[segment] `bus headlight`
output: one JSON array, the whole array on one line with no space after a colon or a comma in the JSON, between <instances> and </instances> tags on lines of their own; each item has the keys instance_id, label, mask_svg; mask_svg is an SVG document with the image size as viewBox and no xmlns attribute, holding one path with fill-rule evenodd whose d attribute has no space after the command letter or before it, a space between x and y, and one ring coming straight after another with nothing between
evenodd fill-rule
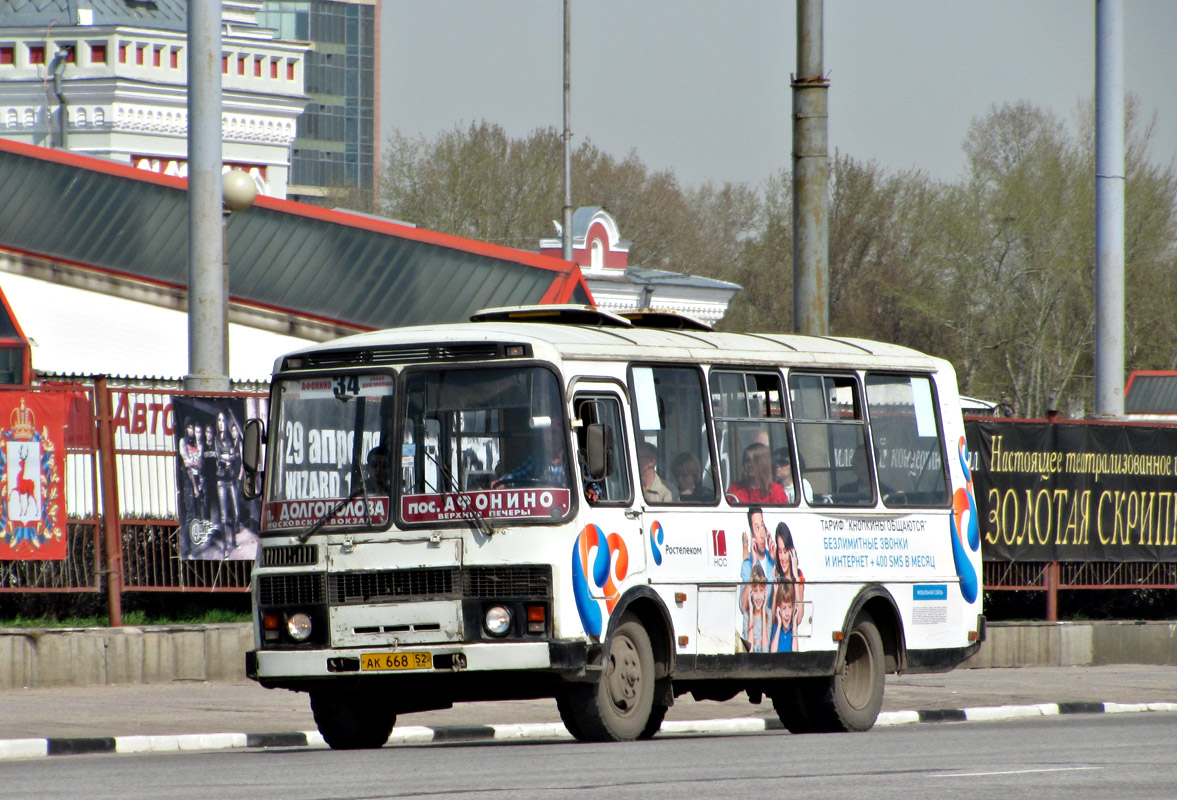
<instances>
[{"instance_id":1,"label":"bus headlight","mask_svg":"<svg viewBox=\"0 0 1177 800\"><path fill-rule=\"evenodd\" d=\"M306 614L301 612L290 615L287 619L286 626L289 636L294 640L300 642L306 641L310 637L312 630L312 625L310 617Z\"/></svg>"},{"instance_id":2,"label":"bus headlight","mask_svg":"<svg viewBox=\"0 0 1177 800\"><path fill-rule=\"evenodd\" d=\"M507 633L511 625L511 613L506 607L497 605L488 609L485 614L484 621L484 625L488 633L495 636L501 636Z\"/></svg>"}]
</instances>

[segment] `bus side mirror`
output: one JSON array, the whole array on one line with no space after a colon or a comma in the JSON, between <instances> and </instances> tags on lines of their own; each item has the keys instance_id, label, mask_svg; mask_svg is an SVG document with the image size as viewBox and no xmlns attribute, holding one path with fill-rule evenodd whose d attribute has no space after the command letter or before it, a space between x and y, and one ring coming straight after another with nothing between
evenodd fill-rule
<instances>
[{"instance_id":1,"label":"bus side mirror","mask_svg":"<svg viewBox=\"0 0 1177 800\"><path fill-rule=\"evenodd\" d=\"M592 479L600 479L609 475L611 471L612 459L612 438L609 426L601 423L596 423L587 425L585 435L585 454L586 462L585 467L587 475Z\"/></svg>"},{"instance_id":2,"label":"bus side mirror","mask_svg":"<svg viewBox=\"0 0 1177 800\"><path fill-rule=\"evenodd\" d=\"M247 500L253 500L261 495L263 474L261 470L262 458L262 449L265 443L264 423L258 419L251 419L246 421L243 433L242 450L242 463L244 471L244 477L242 483L242 493Z\"/></svg>"}]
</instances>

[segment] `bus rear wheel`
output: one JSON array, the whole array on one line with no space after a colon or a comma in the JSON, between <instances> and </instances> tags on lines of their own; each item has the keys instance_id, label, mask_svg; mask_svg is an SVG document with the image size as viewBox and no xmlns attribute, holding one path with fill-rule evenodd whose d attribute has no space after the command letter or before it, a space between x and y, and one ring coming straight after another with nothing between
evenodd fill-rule
<instances>
[{"instance_id":1,"label":"bus rear wheel","mask_svg":"<svg viewBox=\"0 0 1177 800\"><path fill-rule=\"evenodd\" d=\"M845 731L865 731L873 727L882 705L885 681L882 639L871 617L863 615L857 619L846 640L845 655L839 668L831 680L829 700L837 721L837 729Z\"/></svg>"},{"instance_id":2,"label":"bus rear wheel","mask_svg":"<svg viewBox=\"0 0 1177 800\"><path fill-rule=\"evenodd\" d=\"M557 704L566 727L575 738L586 741L629 741L653 735L657 729L650 730L654 708L654 657L648 633L636 618L626 614L614 632L600 681L595 684L577 684L567 687Z\"/></svg>"},{"instance_id":3,"label":"bus rear wheel","mask_svg":"<svg viewBox=\"0 0 1177 800\"><path fill-rule=\"evenodd\" d=\"M852 732L869 730L874 725L882 705L885 682L882 639L872 618L866 614L857 618L846 638L844 654L833 677L790 680L772 695L774 707L783 725L792 733Z\"/></svg>"},{"instance_id":4,"label":"bus rear wheel","mask_svg":"<svg viewBox=\"0 0 1177 800\"><path fill-rule=\"evenodd\" d=\"M800 734L817 732L817 724L809 712L815 700L825 692L829 678L798 678L780 681L768 692L777 715L785 729L794 734Z\"/></svg>"},{"instance_id":5,"label":"bus rear wheel","mask_svg":"<svg viewBox=\"0 0 1177 800\"><path fill-rule=\"evenodd\" d=\"M396 715L390 712L377 699L359 692L322 690L310 692L310 704L317 727L324 740L332 749L343 750L380 748L386 743L395 723Z\"/></svg>"}]
</instances>

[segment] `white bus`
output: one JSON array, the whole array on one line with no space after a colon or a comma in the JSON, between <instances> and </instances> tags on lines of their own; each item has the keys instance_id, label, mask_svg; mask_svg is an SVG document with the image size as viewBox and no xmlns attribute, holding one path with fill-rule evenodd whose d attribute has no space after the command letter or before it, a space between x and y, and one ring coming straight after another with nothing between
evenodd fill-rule
<instances>
[{"instance_id":1,"label":"white bus","mask_svg":"<svg viewBox=\"0 0 1177 800\"><path fill-rule=\"evenodd\" d=\"M253 582L256 635L246 672L263 685L307 692L319 730L332 748L380 747L400 714L450 707L454 702L551 697L571 735L583 740L631 740L653 736L676 698L770 700L785 727L796 733L870 729L881 707L885 673L946 671L976 652L984 638L978 529L955 374L949 363L906 348L858 339L718 333L682 317L653 313L618 316L585 307L531 307L481 311L470 323L412 327L363 334L300 350L277 361L267 432L257 423L247 432L247 470L265 467L260 551Z\"/></svg>"}]
</instances>

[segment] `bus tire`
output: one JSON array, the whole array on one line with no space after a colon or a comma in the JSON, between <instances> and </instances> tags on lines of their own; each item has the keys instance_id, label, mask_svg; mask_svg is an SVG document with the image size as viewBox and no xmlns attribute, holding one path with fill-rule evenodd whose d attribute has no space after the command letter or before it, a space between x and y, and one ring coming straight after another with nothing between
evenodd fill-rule
<instances>
[{"instance_id":1,"label":"bus tire","mask_svg":"<svg viewBox=\"0 0 1177 800\"><path fill-rule=\"evenodd\" d=\"M564 726L573 737L578 740L587 740L579 725L578 718L574 709L574 695L583 687L572 687L557 693L556 698L557 709Z\"/></svg>"},{"instance_id":2,"label":"bus tire","mask_svg":"<svg viewBox=\"0 0 1177 800\"><path fill-rule=\"evenodd\" d=\"M657 734L666 715L669 710L667 706L658 704L653 704L650 715L646 725L637 738L640 740L646 740L650 739Z\"/></svg>"},{"instance_id":3,"label":"bus tire","mask_svg":"<svg viewBox=\"0 0 1177 800\"><path fill-rule=\"evenodd\" d=\"M386 707L371 697L357 692L346 692L322 690L310 692L310 704L318 730L329 747L336 750L371 749L381 748L386 742L395 724L396 715L387 711Z\"/></svg>"},{"instance_id":4,"label":"bus tire","mask_svg":"<svg viewBox=\"0 0 1177 800\"><path fill-rule=\"evenodd\" d=\"M573 685L567 688L565 700L572 725L562 711L566 727L576 738L586 741L632 741L642 736L651 722L654 705L654 660L649 635L635 616L625 614L613 634L603 673L598 683Z\"/></svg>"},{"instance_id":5,"label":"bus tire","mask_svg":"<svg viewBox=\"0 0 1177 800\"><path fill-rule=\"evenodd\" d=\"M817 725L810 712L815 700L825 692L829 678L796 678L777 682L768 692L775 711L783 726L792 734L801 734L817 732Z\"/></svg>"},{"instance_id":6,"label":"bus tire","mask_svg":"<svg viewBox=\"0 0 1177 800\"><path fill-rule=\"evenodd\" d=\"M874 724L882 705L884 690L884 656L881 636L870 615L862 614L855 621L846 637L842 658L834 675L824 680L824 690L816 693L808 693L805 699L806 711L813 726L811 732L855 732L869 730Z\"/></svg>"}]
</instances>

